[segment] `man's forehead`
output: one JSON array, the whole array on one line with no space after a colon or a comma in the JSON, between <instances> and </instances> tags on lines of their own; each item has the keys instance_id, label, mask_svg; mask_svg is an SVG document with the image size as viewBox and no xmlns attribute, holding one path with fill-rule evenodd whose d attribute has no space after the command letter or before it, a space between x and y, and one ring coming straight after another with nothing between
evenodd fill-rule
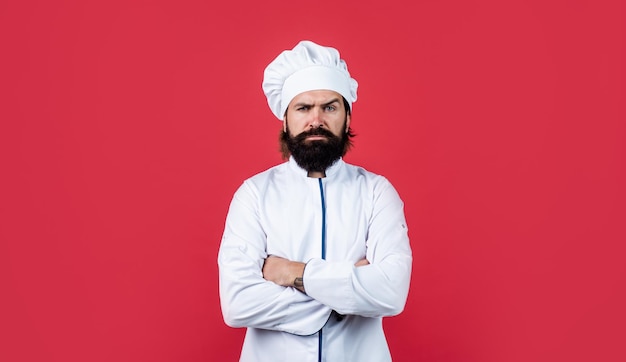
<instances>
[{"instance_id":1,"label":"man's forehead","mask_svg":"<svg viewBox=\"0 0 626 362\"><path fill-rule=\"evenodd\" d=\"M306 103L304 104L314 104L319 103L324 104L336 101L337 102L341 102L342 96L338 93L334 91L328 90L313 90L301 93L294 97L290 104Z\"/></svg>"}]
</instances>

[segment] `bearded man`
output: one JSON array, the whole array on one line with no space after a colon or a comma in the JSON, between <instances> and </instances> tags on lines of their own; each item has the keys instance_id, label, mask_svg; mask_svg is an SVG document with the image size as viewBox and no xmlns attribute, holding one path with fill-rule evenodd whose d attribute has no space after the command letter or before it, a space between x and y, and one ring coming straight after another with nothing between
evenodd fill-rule
<instances>
[{"instance_id":1,"label":"bearded man","mask_svg":"<svg viewBox=\"0 0 626 362\"><path fill-rule=\"evenodd\" d=\"M282 153L288 160L246 180L236 192L231 203L218 256L222 313L227 326L248 328L239 361L377 361L391 361L391 356L382 327L382 318L399 314L404 308L409 289L412 259L402 200L388 180L363 168L345 163L342 158L351 146L352 133L350 128L352 105L356 100L357 83L352 77L336 49L302 40L294 49L282 52L265 70L263 88L271 110L283 124L280 140Z\"/></svg>"}]
</instances>

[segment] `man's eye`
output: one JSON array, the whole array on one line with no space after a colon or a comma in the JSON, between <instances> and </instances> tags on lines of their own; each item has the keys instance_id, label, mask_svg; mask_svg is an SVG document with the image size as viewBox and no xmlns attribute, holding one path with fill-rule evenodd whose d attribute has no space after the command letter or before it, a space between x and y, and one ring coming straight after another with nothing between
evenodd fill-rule
<instances>
[{"instance_id":1,"label":"man's eye","mask_svg":"<svg viewBox=\"0 0 626 362\"><path fill-rule=\"evenodd\" d=\"M298 111L305 111L309 109L309 107L307 106L302 106L295 109Z\"/></svg>"},{"instance_id":2,"label":"man's eye","mask_svg":"<svg viewBox=\"0 0 626 362\"><path fill-rule=\"evenodd\" d=\"M325 109L327 111L333 111L337 108L334 106L328 105L330 106L326 106Z\"/></svg>"}]
</instances>

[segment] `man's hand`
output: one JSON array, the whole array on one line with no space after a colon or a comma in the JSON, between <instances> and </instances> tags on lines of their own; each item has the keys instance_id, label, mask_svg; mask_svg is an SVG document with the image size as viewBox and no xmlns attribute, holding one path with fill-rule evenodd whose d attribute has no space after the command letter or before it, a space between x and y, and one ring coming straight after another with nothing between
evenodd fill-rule
<instances>
[{"instance_id":1,"label":"man's hand","mask_svg":"<svg viewBox=\"0 0 626 362\"><path fill-rule=\"evenodd\" d=\"M301 262L295 262L278 256L270 255L265 260L262 270L263 278L276 284L287 287L295 287L294 284L295 278L303 278L304 269L306 264ZM304 292L304 287L298 287L300 291Z\"/></svg>"},{"instance_id":2,"label":"man's hand","mask_svg":"<svg viewBox=\"0 0 626 362\"><path fill-rule=\"evenodd\" d=\"M265 260L262 270L263 278L276 284L287 287L294 287L304 292L304 287L297 287L293 284L296 278L302 278L306 264L301 262L295 262L278 256L270 255ZM365 266L370 264L367 259L363 258L355 263L355 267Z\"/></svg>"},{"instance_id":3,"label":"man's hand","mask_svg":"<svg viewBox=\"0 0 626 362\"><path fill-rule=\"evenodd\" d=\"M356 264L355 262L355 267L365 266L370 264L368 260L364 258L364 259L359 260Z\"/></svg>"}]
</instances>

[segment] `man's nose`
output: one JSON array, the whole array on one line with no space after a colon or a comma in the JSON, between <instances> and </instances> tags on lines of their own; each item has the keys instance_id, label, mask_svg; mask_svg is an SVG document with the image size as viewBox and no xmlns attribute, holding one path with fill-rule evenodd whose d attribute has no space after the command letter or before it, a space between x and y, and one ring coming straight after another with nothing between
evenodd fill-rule
<instances>
[{"instance_id":1,"label":"man's nose","mask_svg":"<svg viewBox=\"0 0 626 362\"><path fill-rule=\"evenodd\" d=\"M312 128L319 128L323 126L322 112L319 108L315 108L311 110L311 118L309 126Z\"/></svg>"}]
</instances>

